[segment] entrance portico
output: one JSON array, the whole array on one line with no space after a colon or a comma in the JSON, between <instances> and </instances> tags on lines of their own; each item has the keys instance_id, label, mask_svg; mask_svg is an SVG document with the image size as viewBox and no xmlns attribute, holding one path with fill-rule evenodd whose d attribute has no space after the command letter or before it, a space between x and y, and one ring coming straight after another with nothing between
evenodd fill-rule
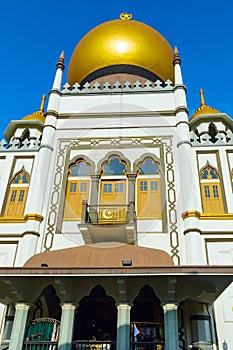
<instances>
[{"instance_id":1,"label":"entrance portico","mask_svg":"<svg viewBox=\"0 0 233 350\"><path fill-rule=\"evenodd\" d=\"M73 325L75 321L74 307L82 304L81 300L91 292L95 286L100 285L106 292L113 304L115 303L117 311L117 326L115 339L99 339L100 344L108 344L113 349L135 349L131 329L133 321L147 322L147 318L138 320L132 318L132 311L130 316L131 307L144 286L148 286L154 291L161 302L164 312L164 336L161 348L165 346L166 350L174 349L169 340L170 336L178 345L178 329L177 306L189 297L189 302L194 299L196 304L211 304L232 281L233 267L197 267L194 272L193 267L136 267L109 268L52 268L48 267L42 268L0 268L0 301L8 305L15 304L32 305L46 285L53 285L62 304L61 330L60 337L70 342L66 343L67 349L79 349L77 344L84 339L74 340L74 330ZM23 307L23 318L22 314L22 308L17 305L14 324L21 317L21 334L27 328L27 308ZM122 291L119 287L119 276L124 276L124 304L122 300ZM10 343L14 344L18 335L13 326ZM18 338L17 345L19 349L23 339ZM63 324L69 317L69 328ZM96 339L85 339L87 341Z\"/></svg>"}]
</instances>

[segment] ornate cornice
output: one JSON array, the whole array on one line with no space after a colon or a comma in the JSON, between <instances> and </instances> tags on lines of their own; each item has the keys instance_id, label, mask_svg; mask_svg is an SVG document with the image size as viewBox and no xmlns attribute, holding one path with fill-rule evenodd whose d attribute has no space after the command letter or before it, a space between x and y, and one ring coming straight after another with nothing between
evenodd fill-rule
<instances>
[{"instance_id":1,"label":"ornate cornice","mask_svg":"<svg viewBox=\"0 0 233 350\"><path fill-rule=\"evenodd\" d=\"M32 220L42 222L44 218L43 216L38 214L30 213L31 214L26 214L24 217L25 221L27 222L28 220Z\"/></svg>"}]
</instances>

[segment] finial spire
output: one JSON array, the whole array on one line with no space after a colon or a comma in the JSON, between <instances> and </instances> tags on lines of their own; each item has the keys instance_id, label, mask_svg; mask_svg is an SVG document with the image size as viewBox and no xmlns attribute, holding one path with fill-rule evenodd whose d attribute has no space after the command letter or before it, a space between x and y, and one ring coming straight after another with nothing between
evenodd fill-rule
<instances>
[{"instance_id":1,"label":"finial spire","mask_svg":"<svg viewBox=\"0 0 233 350\"><path fill-rule=\"evenodd\" d=\"M201 106L205 106L206 105L205 102L204 97L204 93L203 89L200 89L200 100Z\"/></svg>"},{"instance_id":2,"label":"finial spire","mask_svg":"<svg viewBox=\"0 0 233 350\"><path fill-rule=\"evenodd\" d=\"M132 14L128 14L127 12L124 12L120 14L120 19L124 20L128 20L132 19L133 15L132 17Z\"/></svg>"},{"instance_id":3,"label":"finial spire","mask_svg":"<svg viewBox=\"0 0 233 350\"><path fill-rule=\"evenodd\" d=\"M62 51L59 57L59 59L56 66L57 68L61 68L63 71L65 67L64 64L64 51Z\"/></svg>"},{"instance_id":4,"label":"finial spire","mask_svg":"<svg viewBox=\"0 0 233 350\"><path fill-rule=\"evenodd\" d=\"M181 60L179 54L178 49L175 45L174 52L173 50L174 58L173 62L174 66L175 64L179 64L180 65L181 64Z\"/></svg>"},{"instance_id":5,"label":"finial spire","mask_svg":"<svg viewBox=\"0 0 233 350\"><path fill-rule=\"evenodd\" d=\"M45 104L46 96L47 95L43 94L41 104L39 111L42 111L40 112L44 113L44 108Z\"/></svg>"}]
</instances>

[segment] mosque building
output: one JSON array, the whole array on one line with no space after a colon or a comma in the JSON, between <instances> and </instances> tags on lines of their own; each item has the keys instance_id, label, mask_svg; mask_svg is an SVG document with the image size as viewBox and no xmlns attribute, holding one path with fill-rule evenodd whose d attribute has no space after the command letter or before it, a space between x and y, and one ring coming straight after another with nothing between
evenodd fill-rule
<instances>
[{"instance_id":1,"label":"mosque building","mask_svg":"<svg viewBox=\"0 0 233 350\"><path fill-rule=\"evenodd\" d=\"M0 179L1 183L0 202L0 256L1 350L82 350L86 349L117 350L203 350L233 350L233 286L233 169L233 120L225 113L207 105L204 92L200 89L200 106L189 119L186 98L186 88L183 82L180 57L177 48L172 48L163 36L150 26L132 19L132 15L123 12L118 19L100 24L84 36L74 50L68 66L67 78L63 77L64 65L64 52L60 55L46 110L44 95L39 110L20 119L11 121L4 134L5 140L0 142Z\"/></svg>"}]
</instances>

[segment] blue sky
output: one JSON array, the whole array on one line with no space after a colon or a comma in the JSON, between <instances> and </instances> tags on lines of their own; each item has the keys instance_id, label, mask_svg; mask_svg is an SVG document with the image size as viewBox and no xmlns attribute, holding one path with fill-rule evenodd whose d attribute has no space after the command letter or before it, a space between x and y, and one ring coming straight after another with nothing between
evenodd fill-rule
<instances>
[{"instance_id":1,"label":"blue sky","mask_svg":"<svg viewBox=\"0 0 233 350\"><path fill-rule=\"evenodd\" d=\"M115 1L107 0L86 1L74 0L15 0L7 1L1 1L0 16L0 76L1 80L0 89L1 103L0 116L1 120L0 129L0 139L10 120L16 120L37 110L40 104L42 93L48 94L54 78L55 66L61 51L65 50L65 63L67 67L72 53L77 43L90 29L103 22L118 18L121 12L132 13L135 20L141 21L155 28L168 40L172 47L178 46L182 62L182 67L184 82L187 88L188 107L191 115L199 105L199 89L204 88L206 103L219 110L228 114L233 118L233 93L232 89L233 77L232 61L233 51L232 39L233 35L233 0L197 0L193 1L181 0L119 0ZM64 76L64 84L66 79L67 68Z\"/></svg>"}]
</instances>

